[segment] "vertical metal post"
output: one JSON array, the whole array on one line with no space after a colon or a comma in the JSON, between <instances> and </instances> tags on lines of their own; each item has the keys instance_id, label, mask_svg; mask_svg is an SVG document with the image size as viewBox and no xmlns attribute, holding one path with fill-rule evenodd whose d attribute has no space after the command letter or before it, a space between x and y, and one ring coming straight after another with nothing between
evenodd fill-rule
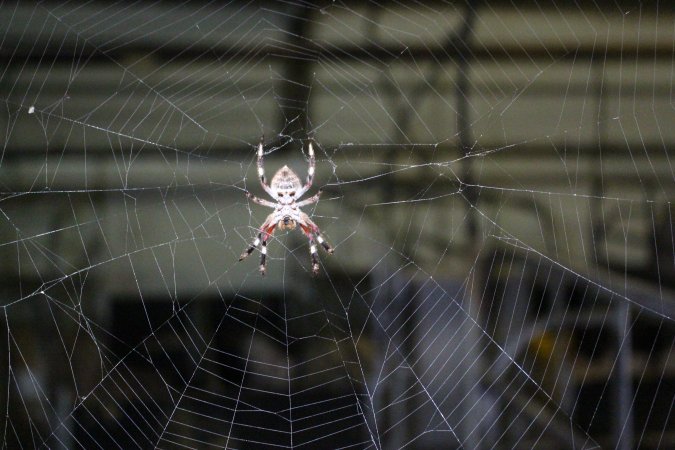
<instances>
[{"instance_id":1,"label":"vertical metal post","mask_svg":"<svg viewBox=\"0 0 675 450\"><path fill-rule=\"evenodd\" d=\"M618 346L617 365L614 379L615 383L615 398L617 413L615 417L614 432L617 450L628 450L633 448L633 441L634 429L632 409L632 397L633 393L631 364L632 360L632 340L629 323L630 319L630 305L625 302L620 302L615 309L615 326L617 333Z\"/></svg>"},{"instance_id":2,"label":"vertical metal post","mask_svg":"<svg viewBox=\"0 0 675 450\"><path fill-rule=\"evenodd\" d=\"M468 250L466 254L469 261L474 261L481 245L476 214L474 209L478 199L478 191L474 185L474 177L472 163L472 159L468 157L472 144L470 113L470 70L473 57L470 44L477 13L477 5L468 2L466 6L463 25L451 43L457 50L458 55L457 62L456 100L457 104L457 129L458 139L461 155L464 156L461 177L463 195L469 209L466 216ZM460 430L456 430L457 435L462 439L463 448L480 449L478 438L481 432L478 423L481 419L477 406L480 400L472 383L480 377L481 364L477 363L470 366L464 380L466 392L470 392L472 398L469 404L475 405L465 413L471 419L462 421L466 425ZM471 338L466 340L466 352L473 352L475 358L479 358L478 354L471 349L474 343L481 338L474 323L480 323L479 312L480 300L477 296L476 281L477 274L474 272L467 286L466 297L468 301L468 311L472 319L468 324L467 334L472 334Z\"/></svg>"},{"instance_id":3,"label":"vertical metal post","mask_svg":"<svg viewBox=\"0 0 675 450\"><path fill-rule=\"evenodd\" d=\"M617 335L617 362L616 371L613 377L616 409L614 428L614 441L618 450L627 450L633 448L632 383L631 363L632 357L632 342L629 325L630 315L630 306L625 302L619 301L614 313L615 319L614 325ZM590 247L589 254L594 255L594 264L599 264L601 260L598 256L603 256L605 261L608 261L606 242L606 226L602 210L602 198L604 194L604 186L602 153L603 145L607 135L606 123L607 113L606 98L607 94L602 71L598 69L596 84L596 92L598 105L597 128L597 149L594 155L590 155L591 191L591 236L588 240ZM600 243L604 243L605 255L599 255L599 249Z\"/></svg>"},{"instance_id":4,"label":"vertical metal post","mask_svg":"<svg viewBox=\"0 0 675 450\"><path fill-rule=\"evenodd\" d=\"M309 98L312 82L312 68L315 60L308 55L315 51L308 43L310 34L312 30L312 22L311 18L316 8L308 4L302 3L288 13L289 20L287 32L289 48L294 50L303 49L309 54L302 58L289 58L284 71L285 80L280 82L279 93L280 106L282 110L281 122L278 128L288 135L304 138L309 124Z\"/></svg>"}]
</instances>

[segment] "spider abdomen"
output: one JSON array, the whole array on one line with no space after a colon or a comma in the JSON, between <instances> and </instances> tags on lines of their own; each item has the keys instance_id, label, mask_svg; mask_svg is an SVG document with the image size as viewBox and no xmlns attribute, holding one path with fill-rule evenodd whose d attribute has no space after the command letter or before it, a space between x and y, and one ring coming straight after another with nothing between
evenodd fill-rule
<instances>
[{"instance_id":1,"label":"spider abdomen","mask_svg":"<svg viewBox=\"0 0 675 450\"><path fill-rule=\"evenodd\" d=\"M271 181L270 187L278 191L282 191L287 190L291 191L300 189L302 187L302 183L299 178L292 169L285 165L276 172Z\"/></svg>"}]
</instances>

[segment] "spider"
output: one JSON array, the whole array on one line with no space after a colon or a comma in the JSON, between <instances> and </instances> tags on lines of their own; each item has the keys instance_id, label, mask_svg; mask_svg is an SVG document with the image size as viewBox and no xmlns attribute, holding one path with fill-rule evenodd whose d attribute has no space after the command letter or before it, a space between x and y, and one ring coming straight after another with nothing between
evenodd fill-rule
<instances>
[{"instance_id":1,"label":"spider","mask_svg":"<svg viewBox=\"0 0 675 450\"><path fill-rule=\"evenodd\" d=\"M311 187L315 170L315 159L312 139L308 145L309 163L307 179L304 186L296 173L286 165L279 169L271 179L270 185L266 184L263 161L263 138L260 139L257 151L257 170L262 187L269 196L276 200L276 202L261 199L246 191L247 198L260 205L274 208L273 212L269 214L259 229L258 235L250 245L240 256L239 261L241 261L250 255L257 246L261 244L261 256L259 269L262 276L266 273L266 264L267 242L274 232L275 228L293 230L298 225L309 240L309 244L312 266L312 274L316 275L319 270L319 261L315 239L324 249L327 253L332 254L334 250L326 241L317 225L300 208L318 201L322 191L320 190L313 196L304 200L297 202Z\"/></svg>"}]
</instances>

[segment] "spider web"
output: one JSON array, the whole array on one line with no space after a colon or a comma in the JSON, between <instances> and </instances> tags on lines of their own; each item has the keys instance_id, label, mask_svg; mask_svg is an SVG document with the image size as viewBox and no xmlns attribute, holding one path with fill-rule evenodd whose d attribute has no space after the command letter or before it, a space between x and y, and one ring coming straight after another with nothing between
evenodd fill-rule
<instances>
[{"instance_id":1,"label":"spider web","mask_svg":"<svg viewBox=\"0 0 675 450\"><path fill-rule=\"evenodd\" d=\"M0 163L0 248L3 264L1 373L2 445L6 448L586 448L666 448L674 446L675 245L672 211L675 188L671 154L675 144L673 11L665 2L529 3L289 2L70 2L0 2L2 133ZM269 241L267 277L258 275L258 251L242 262L237 261L270 210L246 201L245 190L266 199L257 179L255 146L264 135L267 178L286 163L305 179L308 137L314 138L317 163L314 185L305 198L323 189L321 201L304 208L335 248L335 255L320 253L321 271L312 278L307 239L298 231L276 233Z\"/></svg>"}]
</instances>

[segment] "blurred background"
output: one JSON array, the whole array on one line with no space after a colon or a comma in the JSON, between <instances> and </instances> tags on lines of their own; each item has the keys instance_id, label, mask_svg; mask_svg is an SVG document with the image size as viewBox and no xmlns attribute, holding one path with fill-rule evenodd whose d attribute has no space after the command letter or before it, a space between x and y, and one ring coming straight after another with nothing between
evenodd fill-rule
<instances>
[{"instance_id":1,"label":"blurred background","mask_svg":"<svg viewBox=\"0 0 675 450\"><path fill-rule=\"evenodd\" d=\"M3 448L524 448L675 448L675 246L672 203L675 196L674 10L669 2L606 1L584 2L380 2L376 1L0 2L0 303L0 405ZM266 199L256 173L256 145L263 135L267 179L286 163L305 180L308 138L316 140L316 177L307 197L323 189L321 200L304 208L335 248L333 256L320 251L321 271L312 277L307 239L298 230L276 233L269 243L267 277L258 274L259 251L238 262L270 210L246 200L245 190Z\"/></svg>"}]
</instances>

